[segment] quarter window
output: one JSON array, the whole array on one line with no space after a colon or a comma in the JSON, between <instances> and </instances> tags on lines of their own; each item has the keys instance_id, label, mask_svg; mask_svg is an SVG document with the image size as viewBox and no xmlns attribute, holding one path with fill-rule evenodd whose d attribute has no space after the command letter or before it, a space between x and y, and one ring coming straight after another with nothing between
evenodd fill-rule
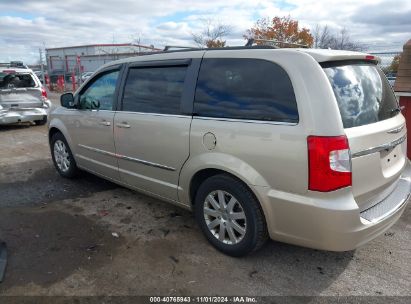
<instances>
[{"instance_id":1,"label":"quarter window","mask_svg":"<svg viewBox=\"0 0 411 304\"><path fill-rule=\"evenodd\" d=\"M265 60L253 59L224 59L204 59L202 63L196 89L194 111L197 115L202 116L241 119L285 122L298 123L298 114L296 101L293 88L290 80L285 70L276 64Z\"/></svg>"},{"instance_id":2,"label":"quarter window","mask_svg":"<svg viewBox=\"0 0 411 304\"><path fill-rule=\"evenodd\" d=\"M148 113L173 114L180 114L181 100L187 67L185 66L175 66L173 67L160 67L138 68L131 68L128 74L125 86L123 100L123 111L141 112Z\"/></svg>"},{"instance_id":3,"label":"quarter window","mask_svg":"<svg viewBox=\"0 0 411 304\"><path fill-rule=\"evenodd\" d=\"M111 71L98 76L94 79L90 85L80 94L79 105L80 109L90 109L109 110L113 110L113 106L115 97L115 91L119 74L119 71Z\"/></svg>"}]
</instances>

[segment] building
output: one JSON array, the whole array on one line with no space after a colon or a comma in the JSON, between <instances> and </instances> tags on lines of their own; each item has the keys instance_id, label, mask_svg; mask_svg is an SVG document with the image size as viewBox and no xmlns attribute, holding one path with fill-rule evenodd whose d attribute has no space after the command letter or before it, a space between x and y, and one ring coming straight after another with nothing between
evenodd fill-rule
<instances>
[{"instance_id":1,"label":"building","mask_svg":"<svg viewBox=\"0 0 411 304\"><path fill-rule=\"evenodd\" d=\"M50 48L46 49L46 56L48 71L48 73L51 77L60 75L64 75L67 77L74 72L77 75L84 72L93 72L106 63L115 60L133 56L143 55L149 53L155 52L161 50L150 46L146 46L129 43L123 44L98 44Z\"/></svg>"}]
</instances>

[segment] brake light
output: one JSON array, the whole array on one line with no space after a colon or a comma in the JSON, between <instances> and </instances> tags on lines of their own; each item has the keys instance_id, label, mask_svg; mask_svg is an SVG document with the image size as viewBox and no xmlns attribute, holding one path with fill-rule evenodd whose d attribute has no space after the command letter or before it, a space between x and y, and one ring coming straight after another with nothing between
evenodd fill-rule
<instances>
[{"instance_id":1,"label":"brake light","mask_svg":"<svg viewBox=\"0 0 411 304\"><path fill-rule=\"evenodd\" d=\"M365 58L367 60L375 60L375 56L370 55L366 55Z\"/></svg>"},{"instance_id":2,"label":"brake light","mask_svg":"<svg viewBox=\"0 0 411 304\"><path fill-rule=\"evenodd\" d=\"M316 191L327 192L353 185L352 184L351 159L349 145L346 136L325 137L323 136L308 136L307 140L309 165L309 190Z\"/></svg>"},{"instance_id":3,"label":"brake light","mask_svg":"<svg viewBox=\"0 0 411 304\"><path fill-rule=\"evenodd\" d=\"M46 89L43 87L42 86L41 93L43 98L46 99L47 99L48 96L47 93Z\"/></svg>"}]
</instances>

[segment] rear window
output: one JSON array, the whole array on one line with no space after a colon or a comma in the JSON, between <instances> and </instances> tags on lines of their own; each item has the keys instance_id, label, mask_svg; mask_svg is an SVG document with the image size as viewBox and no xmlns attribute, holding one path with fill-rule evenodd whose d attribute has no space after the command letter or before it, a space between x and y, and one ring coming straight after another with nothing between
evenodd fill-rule
<instances>
[{"instance_id":1,"label":"rear window","mask_svg":"<svg viewBox=\"0 0 411 304\"><path fill-rule=\"evenodd\" d=\"M29 88L36 87L36 83L31 75L27 73L18 74L14 73L9 73L11 74L1 72L0 75L0 89L22 88Z\"/></svg>"},{"instance_id":2,"label":"rear window","mask_svg":"<svg viewBox=\"0 0 411 304\"><path fill-rule=\"evenodd\" d=\"M338 63L334 64L326 63L323 67L333 89L339 108L344 128L348 128L366 125L391 118L399 113L397 101L393 92L386 78L383 73L375 64L359 62L360 63Z\"/></svg>"},{"instance_id":3,"label":"rear window","mask_svg":"<svg viewBox=\"0 0 411 304\"><path fill-rule=\"evenodd\" d=\"M196 90L194 108L195 113L200 116L226 118L297 123L299 118L298 116L297 105L292 84L288 75L284 69L275 63L269 61L257 59L233 59L235 58L225 59L220 58L216 59L203 59L200 71Z\"/></svg>"}]
</instances>

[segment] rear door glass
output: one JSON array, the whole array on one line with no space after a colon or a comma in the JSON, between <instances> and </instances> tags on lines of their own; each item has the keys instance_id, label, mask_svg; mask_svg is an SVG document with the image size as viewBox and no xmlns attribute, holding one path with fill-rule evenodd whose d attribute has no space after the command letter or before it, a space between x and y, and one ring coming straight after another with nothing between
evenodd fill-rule
<instances>
[{"instance_id":1,"label":"rear door glass","mask_svg":"<svg viewBox=\"0 0 411 304\"><path fill-rule=\"evenodd\" d=\"M327 63L323 64L324 70L330 82L336 98L340 112L344 128L348 128L361 126L377 122L391 118L399 113L397 100L384 74L375 64L362 62L356 63L342 63Z\"/></svg>"}]
</instances>

